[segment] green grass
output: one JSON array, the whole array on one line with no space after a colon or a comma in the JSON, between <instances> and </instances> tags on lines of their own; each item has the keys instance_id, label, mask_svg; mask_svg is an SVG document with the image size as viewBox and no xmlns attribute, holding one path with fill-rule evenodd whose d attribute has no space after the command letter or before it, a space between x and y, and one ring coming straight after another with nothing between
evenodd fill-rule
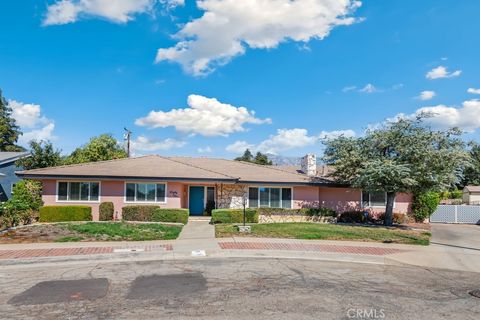
<instances>
[{"instance_id":1,"label":"green grass","mask_svg":"<svg viewBox=\"0 0 480 320\"><path fill-rule=\"evenodd\" d=\"M219 224L215 225L216 237L240 236L245 235L256 237L279 238L309 239L367 241L422 245L429 245L430 232L394 229L389 229L381 227L357 226L347 226L331 224L303 223L274 223L270 224L251 224L252 233L248 234L239 233L235 225L231 224Z\"/></svg>"},{"instance_id":2,"label":"green grass","mask_svg":"<svg viewBox=\"0 0 480 320\"><path fill-rule=\"evenodd\" d=\"M59 238L54 241L56 242L77 242L83 240L84 238L76 236L64 236L66 237Z\"/></svg>"},{"instance_id":3,"label":"green grass","mask_svg":"<svg viewBox=\"0 0 480 320\"><path fill-rule=\"evenodd\" d=\"M130 241L161 240L169 240L177 238L182 228L181 226L173 226L158 224L134 224L117 222L119 223L101 223L89 222L84 224L69 224L65 226L68 230L94 237L99 240L108 241L123 241L121 240ZM62 239L68 238L67 236Z\"/></svg>"}]
</instances>

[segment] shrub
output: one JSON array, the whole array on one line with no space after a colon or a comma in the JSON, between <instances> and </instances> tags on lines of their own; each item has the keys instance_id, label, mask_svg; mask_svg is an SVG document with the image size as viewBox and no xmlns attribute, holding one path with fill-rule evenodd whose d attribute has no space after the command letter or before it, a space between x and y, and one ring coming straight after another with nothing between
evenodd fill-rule
<instances>
[{"instance_id":1,"label":"shrub","mask_svg":"<svg viewBox=\"0 0 480 320\"><path fill-rule=\"evenodd\" d=\"M398 224L402 224L407 222L408 221L408 217L406 214L400 213L393 213L393 223ZM376 216L374 220L377 221L384 221L385 215L385 213L382 213L377 216Z\"/></svg>"},{"instance_id":2,"label":"shrub","mask_svg":"<svg viewBox=\"0 0 480 320\"><path fill-rule=\"evenodd\" d=\"M279 208L258 208L256 209L259 215L303 215L312 217L327 216L331 216L335 217L337 214L335 210L323 207L321 208L303 208L299 209Z\"/></svg>"},{"instance_id":3,"label":"shrub","mask_svg":"<svg viewBox=\"0 0 480 320\"><path fill-rule=\"evenodd\" d=\"M38 210L43 203L41 196L41 192L42 188L41 183L31 180L21 180L14 185L12 198L0 205L0 228L16 226L22 224L29 224L36 221L38 217Z\"/></svg>"},{"instance_id":4,"label":"shrub","mask_svg":"<svg viewBox=\"0 0 480 320\"><path fill-rule=\"evenodd\" d=\"M45 206L40 208L39 218L40 222L52 222L75 221L92 221L92 210L90 206Z\"/></svg>"},{"instance_id":5,"label":"shrub","mask_svg":"<svg viewBox=\"0 0 480 320\"><path fill-rule=\"evenodd\" d=\"M122 219L128 221L152 221L152 217L155 210L160 208L159 206L145 205L134 205L132 206L126 206L122 208Z\"/></svg>"},{"instance_id":6,"label":"shrub","mask_svg":"<svg viewBox=\"0 0 480 320\"><path fill-rule=\"evenodd\" d=\"M99 207L99 220L102 221L112 221L114 218L114 206L113 202L102 202Z\"/></svg>"},{"instance_id":7,"label":"shrub","mask_svg":"<svg viewBox=\"0 0 480 320\"><path fill-rule=\"evenodd\" d=\"M359 211L345 211L347 212L340 213L340 214L337 221L339 222L348 223L365 223L367 219L368 215L365 214L365 212Z\"/></svg>"},{"instance_id":8,"label":"shrub","mask_svg":"<svg viewBox=\"0 0 480 320\"><path fill-rule=\"evenodd\" d=\"M212 211L212 223L243 223L243 209L216 209ZM250 209L246 209L245 215L247 223L258 223L259 214L257 210L249 208Z\"/></svg>"},{"instance_id":9,"label":"shrub","mask_svg":"<svg viewBox=\"0 0 480 320\"><path fill-rule=\"evenodd\" d=\"M38 211L43 204L42 197L42 186L40 182L32 180L22 180L17 182L13 188L12 193L13 193L12 200L18 201L23 203L28 208L33 210Z\"/></svg>"},{"instance_id":10,"label":"shrub","mask_svg":"<svg viewBox=\"0 0 480 320\"><path fill-rule=\"evenodd\" d=\"M463 191L461 190L456 190L458 189L451 191L450 194L450 198L453 199L461 199L463 195Z\"/></svg>"},{"instance_id":11,"label":"shrub","mask_svg":"<svg viewBox=\"0 0 480 320\"><path fill-rule=\"evenodd\" d=\"M168 209L158 208L154 210L151 221L160 222L173 222L186 224L188 221L189 214L189 210L187 209Z\"/></svg>"},{"instance_id":12,"label":"shrub","mask_svg":"<svg viewBox=\"0 0 480 320\"><path fill-rule=\"evenodd\" d=\"M414 195L414 199L412 205L412 211L414 219L418 222L422 222L432 214L436 209L440 202L440 197L438 193L434 192L425 192Z\"/></svg>"},{"instance_id":13,"label":"shrub","mask_svg":"<svg viewBox=\"0 0 480 320\"><path fill-rule=\"evenodd\" d=\"M312 217L325 216L335 217L337 216L337 212L334 210L329 208L323 207L319 208L309 208L299 209L307 216L314 216Z\"/></svg>"},{"instance_id":14,"label":"shrub","mask_svg":"<svg viewBox=\"0 0 480 320\"><path fill-rule=\"evenodd\" d=\"M206 202L206 208L205 206L204 216L211 216L212 210L216 209L215 208L215 201L212 201L210 200Z\"/></svg>"}]
</instances>

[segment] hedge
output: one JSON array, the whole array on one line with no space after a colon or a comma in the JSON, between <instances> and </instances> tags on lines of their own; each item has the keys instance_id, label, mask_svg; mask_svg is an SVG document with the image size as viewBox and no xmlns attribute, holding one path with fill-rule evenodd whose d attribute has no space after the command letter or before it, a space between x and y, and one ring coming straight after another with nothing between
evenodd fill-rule
<instances>
[{"instance_id":1,"label":"hedge","mask_svg":"<svg viewBox=\"0 0 480 320\"><path fill-rule=\"evenodd\" d=\"M319 208L303 208L299 209L279 208L258 208L256 209L259 215L295 215L315 217L328 216L336 217L338 213L334 210L326 207Z\"/></svg>"},{"instance_id":2,"label":"hedge","mask_svg":"<svg viewBox=\"0 0 480 320\"><path fill-rule=\"evenodd\" d=\"M44 206L40 208L39 215L39 222L53 222L76 221L92 221L92 208L89 206Z\"/></svg>"},{"instance_id":3,"label":"hedge","mask_svg":"<svg viewBox=\"0 0 480 320\"><path fill-rule=\"evenodd\" d=\"M99 207L99 220L102 221L113 221L114 217L114 206L113 202L102 202Z\"/></svg>"},{"instance_id":4,"label":"hedge","mask_svg":"<svg viewBox=\"0 0 480 320\"><path fill-rule=\"evenodd\" d=\"M414 195L414 199L412 205L412 210L413 216L417 222L422 222L432 214L434 213L440 202L440 197L438 193L434 192L427 192Z\"/></svg>"},{"instance_id":5,"label":"hedge","mask_svg":"<svg viewBox=\"0 0 480 320\"><path fill-rule=\"evenodd\" d=\"M243 209L216 209L212 211L212 223L243 223ZM247 223L258 223L259 217L259 212L255 209L246 209L245 215Z\"/></svg>"},{"instance_id":6,"label":"hedge","mask_svg":"<svg viewBox=\"0 0 480 320\"><path fill-rule=\"evenodd\" d=\"M180 223L187 224L189 215L189 210L187 209L169 209L157 208L153 213L151 222L152 221L159 222L175 222Z\"/></svg>"},{"instance_id":7,"label":"hedge","mask_svg":"<svg viewBox=\"0 0 480 320\"><path fill-rule=\"evenodd\" d=\"M337 220L338 222L347 223L365 223L367 220L368 215L366 216L364 212L360 211L348 211L340 214Z\"/></svg>"},{"instance_id":8,"label":"hedge","mask_svg":"<svg viewBox=\"0 0 480 320\"><path fill-rule=\"evenodd\" d=\"M126 206L122 208L122 219L128 221L158 222L176 222L186 224L188 221L189 213L189 209L180 209L160 208L159 206L143 205L136 205L134 206Z\"/></svg>"},{"instance_id":9,"label":"hedge","mask_svg":"<svg viewBox=\"0 0 480 320\"><path fill-rule=\"evenodd\" d=\"M128 221L152 221L152 217L155 210L160 208L159 206L145 205L134 205L132 206L126 206L122 208L122 219Z\"/></svg>"}]
</instances>

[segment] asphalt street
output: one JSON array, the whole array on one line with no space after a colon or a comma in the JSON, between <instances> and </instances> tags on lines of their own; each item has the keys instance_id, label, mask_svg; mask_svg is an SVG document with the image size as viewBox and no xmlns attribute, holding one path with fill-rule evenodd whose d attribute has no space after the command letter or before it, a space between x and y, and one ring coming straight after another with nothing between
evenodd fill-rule
<instances>
[{"instance_id":1,"label":"asphalt street","mask_svg":"<svg viewBox=\"0 0 480 320\"><path fill-rule=\"evenodd\" d=\"M253 258L200 258L191 260L150 261L116 263L95 261L74 266L67 264L8 266L0 268L0 307L2 319L347 319L476 319L480 313L480 299L469 294L470 290L480 289L480 278L478 273L474 273L427 268L358 263L289 259Z\"/></svg>"}]
</instances>

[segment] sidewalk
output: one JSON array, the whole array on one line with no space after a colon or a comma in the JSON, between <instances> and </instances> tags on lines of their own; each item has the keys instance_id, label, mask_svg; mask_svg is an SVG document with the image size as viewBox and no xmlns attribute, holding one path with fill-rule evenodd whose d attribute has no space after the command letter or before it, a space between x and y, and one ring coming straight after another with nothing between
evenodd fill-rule
<instances>
[{"instance_id":1,"label":"sidewalk","mask_svg":"<svg viewBox=\"0 0 480 320\"><path fill-rule=\"evenodd\" d=\"M171 241L111 242L40 243L0 245L0 266L26 264L61 262L66 263L70 262L75 263L91 260L122 261L143 260L169 260L236 257L255 258L309 259L392 265L412 265L430 268L440 268L467 271L480 272L480 251L436 245L424 246L379 243L369 242L283 239L244 237L222 238L215 238L214 226L210 225L207 220L198 219L190 221L183 229L178 239Z\"/></svg>"}]
</instances>

